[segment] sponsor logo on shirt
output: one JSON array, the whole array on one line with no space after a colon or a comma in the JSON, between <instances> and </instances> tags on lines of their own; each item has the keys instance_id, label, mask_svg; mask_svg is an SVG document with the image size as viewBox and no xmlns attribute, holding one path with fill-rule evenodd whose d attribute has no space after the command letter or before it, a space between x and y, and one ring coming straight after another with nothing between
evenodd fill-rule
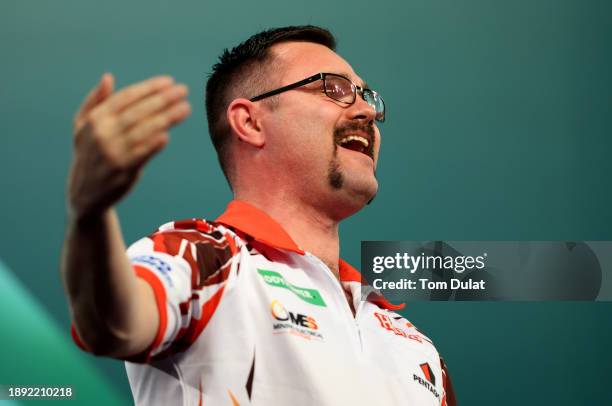
<instances>
[{"instance_id":1,"label":"sponsor logo on shirt","mask_svg":"<svg viewBox=\"0 0 612 406\"><path fill-rule=\"evenodd\" d=\"M436 379L434 374L429 364L428 363L424 363L419 365L424 376L424 378L416 374L413 374L413 380L417 382L421 385L427 389L437 398L440 396L435 387L435 383Z\"/></svg>"},{"instance_id":2,"label":"sponsor logo on shirt","mask_svg":"<svg viewBox=\"0 0 612 406\"><path fill-rule=\"evenodd\" d=\"M307 339L321 340L323 337L319 331L319 327L316 321L313 317L303 314L290 311L278 300L273 300L270 305L270 310L271 314L276 321L273 325L273 330L277 333L288 333L300 336Z\"/></svg>"},{"instance_id":3,"label":"sponsor logo on shirt","mask_svg":"<svg viewBox=\"0 0 612 406\"><path fill-rule=\"evenodd\" d=\"M262 276L264 282L271 286L283 288L293 292L297 297L306 302L318 306L327 307L318 290L300 287L290 284L280 273L273 271L261 269L258 269L258 273Z\"/></svg>"},{"instance_id":4,"label":"sponsor logo on shirt","mask_svg":"<svg viewBox=\"0 0 612 406\"><path fill-rule=\"evenodd\" d=\"M398 336L418 342L422 344L425 342L432 343L429 339L422 335L413 333L410 333L402 328L395 326L392 320L388 315L377 312L375 312L374 315L379 322L381 327ZM414 327L411 323L407 322L406 326L410 328Z\"/></svg>"},{"instance_id":5,"label":"sponsor logo on shirt","mask_svg":"<svg viewBox=\"0 0 612 406\"><path fill-rule=\"evenodd\" d=\"M154 256L148 255L142 255L137 257L132 258L132 263L137 264L142 264L148 266L148 267L158 271L158 273L163 276L170 286L173 286L171 278L167 275L173 270L170 265L159 258Z\"/></svg>"}]
</instances>

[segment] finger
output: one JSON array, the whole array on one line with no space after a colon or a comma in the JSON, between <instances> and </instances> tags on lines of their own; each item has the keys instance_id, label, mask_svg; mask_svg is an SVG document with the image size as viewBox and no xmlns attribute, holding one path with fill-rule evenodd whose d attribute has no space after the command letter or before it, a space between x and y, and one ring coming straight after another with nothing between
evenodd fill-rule
<instances>
[{"instance_id":1,"label":"finger","mask_svg":"<svg viewBox=\"0 0 612 406\"><path fill-rule=\"evenodd\" d=\"M191 107L187 101L181 101L174 104L166 110L152 116L136 126L129 132L126 138L128 145L136 145L141 143L153 134L166 131L172 126L177 124L187 118L191 111Z\"/></svg>"},{"instance_id":2,"label":"finger","mask_svg":"<svg viewBox=\"0 0 612 406\"><path fill-rule=\"evenodd\" d=\"M150 137L136 147L132 153L132 157L133 167L137 168L145 164L165 147L169 141L169 136L167 132L160 132Z\"/></svg>"},{"instance_id":3,"label":"finger","mask_svg":"<svg viewBox=\"0 0 612 406\"><path fill-rule=\"evenodd\" d=\"M75 123L81 121L84 116L113 92L114 83L114 79L113 75L109 73L104 73L100 80L93 89L92 88L79 108L75 116Z\"/></svg>"},{"instance_id":4,"label":"finger","mask_svg":"<svg viewBox=\"0 0 612 406\"><path fill-rule=\"evenodd\" d=\"M129 107L119 115L118 120L120 128L127 128L133 126L138 122L168 106L169 106L186 97L188 93L188 89L185 85L181 84L170 87L143 99Z\"/></svg>"},{"instance_id":5,"label":"finger","mask_svg":"<svg viewBox=\"0 0 612 406\"><path fill-rule=\"evenodd\" d=\"M117 113L133 103L150 94L154 93L171 85L174 80L169 76L158 76L127 87L117 92L111 96L103 103L96 107L92 113L96 115L104 115L110 113Z\"/></svg>"}]
</instances>

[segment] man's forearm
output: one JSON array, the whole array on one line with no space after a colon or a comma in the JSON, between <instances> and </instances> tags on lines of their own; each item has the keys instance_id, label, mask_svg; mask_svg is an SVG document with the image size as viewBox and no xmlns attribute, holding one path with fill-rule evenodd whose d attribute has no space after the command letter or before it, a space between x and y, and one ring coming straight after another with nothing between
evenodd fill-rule
<instances>
[{"instance_id":1,"label":"man's forearm","mask_svg":"<svg viewBox=\"0 0 612 406\"><path fill-rule=\"evenodd\" d=\"M101 214L84 220L74 218L70 220L64 248L62 263L62 275L69 299L73 318L77 331L86 346L95 353L114 356L132 355L146 349L153 339L157 330L157 314L152 290L146 283L137 278L128 259L117 215L112 208Z\"/></svg>"},{"instance_id":2,"label":"man's forearm","mask_svg":"<svg viewBox=\"0 0 612 406\"><path fill-rule=\"evenodd\" d=\"M175 83L170 76L158 76L128 86L115 92L113 75L104 74L82 103L74 118L74 156L68 183L68 203L71 214L63 253L62 273L76 330L86 347L95 353L119 357L134 355L146 350L153 342L157 332L159 321L154 293L148 284L136 276L126 255L126 249L116 213L112 208L132 189L147 162L164 148L168 141L168 130L186 118L191 110L187 100L187 86Z\"/></svg>"}]
</instances>

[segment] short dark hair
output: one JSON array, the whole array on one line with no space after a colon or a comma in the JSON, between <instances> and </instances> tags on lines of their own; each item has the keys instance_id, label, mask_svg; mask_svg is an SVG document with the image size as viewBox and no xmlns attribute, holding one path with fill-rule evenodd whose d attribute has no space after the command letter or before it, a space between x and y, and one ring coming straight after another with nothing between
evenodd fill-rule
<instances>
[{"instance_id":1,"label":"short dark hair","mask_svg":"<svg viewBox=\"0 0 612 406\"><path fill-rule=\"evenodd\" d=\"M234 98L239 97L251 98L264 91L263 87L271 84L265 83L266 73L264 67L271 60L270 47L278 43L294 41L301 42L310 42L323 45L335 51L336 40L329 30L320 27L309 25L302 26L292 26L270 29L257 33L230 50L226 49L221 54L217 63L213 66L206 85L205 101L209 130L212 142L216 150L220 164L224 174L231 186L229 174L227 151L230 130L226 117L226 111L228 106Z\"/></svg>"}]
</instances>

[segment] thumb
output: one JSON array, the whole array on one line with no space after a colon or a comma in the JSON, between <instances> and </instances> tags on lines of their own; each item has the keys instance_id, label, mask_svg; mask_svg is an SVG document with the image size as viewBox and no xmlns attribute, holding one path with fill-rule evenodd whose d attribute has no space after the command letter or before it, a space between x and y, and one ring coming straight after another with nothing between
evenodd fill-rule
<instances>
[{"instance_id":1,"label":"thumb","mask_svg":"<svg viewBox=\"0 0 612 406\"><path fill-rule=\"evenodd\" d=\"M99 98L96 104L100 103L112 94L114 90L114 76L110 73L106 73L102 75L102 76L100 81L98 85L99 93Z\"/></svg>"},{"instance_id":2,"label":"thumb","mask_svg":"<svg viewBox=\"0 0 612 406\"><path fill-rule=\"evenodd\" d=\"M75 116L75 125L79 126L85 116L95 107L111 95L114 89L114 78L112 74L108 73L104 73L99 81L94 88L90 90L89 94L85 98Z\"/></svg>"}]
</instances>

